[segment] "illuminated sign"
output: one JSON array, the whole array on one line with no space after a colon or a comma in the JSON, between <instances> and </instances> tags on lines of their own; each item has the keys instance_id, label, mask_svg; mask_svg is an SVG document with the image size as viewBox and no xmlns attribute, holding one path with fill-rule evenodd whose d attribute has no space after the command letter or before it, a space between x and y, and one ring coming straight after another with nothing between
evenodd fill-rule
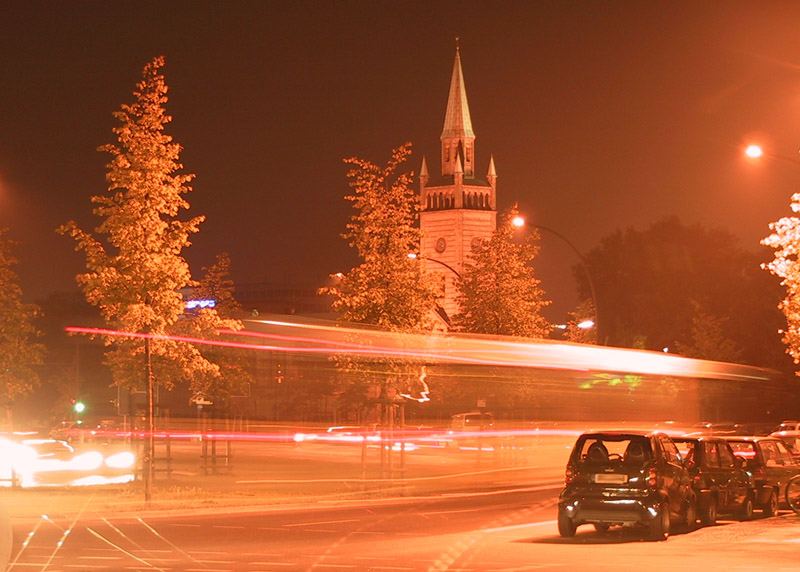
<instances>
[{"instance_id":1,"label":"illuminated sign","mask_svg":"<svg viewBox=\"0 0 800 572\"><path fill-rule=\"evenodd\" d=\"M216 306L216 300L212 299L203 299L199 300L189 300L185 302L185 309L190 310L196 309L213 308Z\"/></svg>"}]
</instances>

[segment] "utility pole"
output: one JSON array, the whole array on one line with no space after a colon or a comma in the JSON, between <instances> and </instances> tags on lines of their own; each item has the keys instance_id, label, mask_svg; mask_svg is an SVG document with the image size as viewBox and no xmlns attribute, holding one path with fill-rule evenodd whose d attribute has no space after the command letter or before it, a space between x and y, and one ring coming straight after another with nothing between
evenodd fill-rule
<instances>
[{"instance_id":1,"label":"utility pole","mask_svg":"<svg viewBox=\"0 0 800 572\"><path fill-rule=\"evenodd\" d=\"M152 366L151 343L151 339L148 335L145 340L146 381L147 385L146 391L147 395L147 431L143 464L144 476L144 487L145 501L149 503L152 497L152 491L154 451L155 447L154 440L154 429L155 425L154 410L154 380Z\"/></svg>"}]
</instances>

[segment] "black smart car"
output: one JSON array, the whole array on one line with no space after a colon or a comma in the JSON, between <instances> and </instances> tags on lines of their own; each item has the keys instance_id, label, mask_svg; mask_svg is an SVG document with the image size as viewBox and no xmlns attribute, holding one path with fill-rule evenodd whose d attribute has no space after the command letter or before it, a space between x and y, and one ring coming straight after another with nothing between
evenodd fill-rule
<instances>
[{"instance_id":1,"label":"black smart car","mask_svg":"<svg viewBox=\"0 0 800 572\"><path fill-rule=\"evenodd\" d=\"M746 469L752 477L756 492L755 503L765 516L773 516L777 514L780 501L785 497L786 486L790 478L800 473L800 464L796 461L784 442L780 439L773 437L751 436L725 436L724 438L730 445L734 454L744 460Z\"/></svg>"},{"instance_id":2,"label":"black smart car","mask_svg":"<svg viewBox=\"0 0 800 572\"><path fill-rule=\"evenodd\" d=\"M558 527L561 537L573 537L579 525L590 523L601 533L613 525L642 525L647 528L649 539L664 540L668 537L672 521L677 520L692 529L696 521L696 501L691 479L675 445L669 437L663 433L640 431L604 431L583 434L578 438L567 464L565 479L566 486L560 494L558 508Z\"/></svg>"},{"instance_id":3,"label":"black smart car","mask_svg":"<svg viewBox=\"0 0 800 572\"><path fill-rule=\"evenodd\" d=\"M721 437L686 436L673 439L682 457L692 479L697 501L697 507L701 522L705 525L715 525L718 514L733 514L743 521L752 518L755 499L755 486L751 477L744 468L744 462L736 458L729 444Z\"/></svg>"}]
</instances>

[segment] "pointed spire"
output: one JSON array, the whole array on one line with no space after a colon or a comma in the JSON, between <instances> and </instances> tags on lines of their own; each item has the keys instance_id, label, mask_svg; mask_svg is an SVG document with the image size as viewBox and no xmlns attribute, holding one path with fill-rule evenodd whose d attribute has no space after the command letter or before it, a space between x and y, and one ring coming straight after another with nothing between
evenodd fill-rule
<instances>
[{"instance_id":1,"label":"pointed spire","mask_svg":"<svg viewBox=\"0 0 800 572\"><path fill-rule=\"evenodd\" d=\"M464 172L461 159L460 154L456 156L456 163L454 173L458 175L459 174L463 176Z\"/></svg>"},{"instance_id":2,"label":"pointed spire","mask_svg":"<svg viewBox=\"0 0 800 572\"><path fill-rule=\"evenodd\" d=\"M421 190L425 188L429 180L429 175L426 158L427 157L423 156L421 165L419 178Z\"/></svg>"},{"instance_id":3,"label":"pointed spire","mask_svg":"<svg viewBox=\"0 0 800 572\"><path fill-rule=\"evenodd\" d=\"M464 81L461 63L460 52L457 38L456 52L452 75L444 125L441 138L462 138L467 137L474 138Z\"/></svg>"},{"instance_id":4,"label":"pointed spire","mask_svg":"<svg viewBox=\"0 0 800 572\"><path fill-rule=\"evenodd\" d=\"M497 179L495 178L497 177L495 165L493 157L493 153L490 157L490 160L487 174L487 178L491 180L493 178Z\"/></svg>"}]
</instances>

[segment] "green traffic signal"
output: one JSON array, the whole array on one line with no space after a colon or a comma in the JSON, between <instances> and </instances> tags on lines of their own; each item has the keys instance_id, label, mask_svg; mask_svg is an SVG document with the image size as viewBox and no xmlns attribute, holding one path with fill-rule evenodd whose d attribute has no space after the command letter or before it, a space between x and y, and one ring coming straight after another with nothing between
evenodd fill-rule
<instances>
[{"instance_id":1,"label":"green traffic signal","mask_svg":"<svg viewBox=\"0 0 800 572\"><path fill-rule=\"evenodd\" d=\"M76 401L74 405L74 411L79 414L84 412L86 408L86 406L83 402L79 401Z\"/></svg>"}]
</instances>

